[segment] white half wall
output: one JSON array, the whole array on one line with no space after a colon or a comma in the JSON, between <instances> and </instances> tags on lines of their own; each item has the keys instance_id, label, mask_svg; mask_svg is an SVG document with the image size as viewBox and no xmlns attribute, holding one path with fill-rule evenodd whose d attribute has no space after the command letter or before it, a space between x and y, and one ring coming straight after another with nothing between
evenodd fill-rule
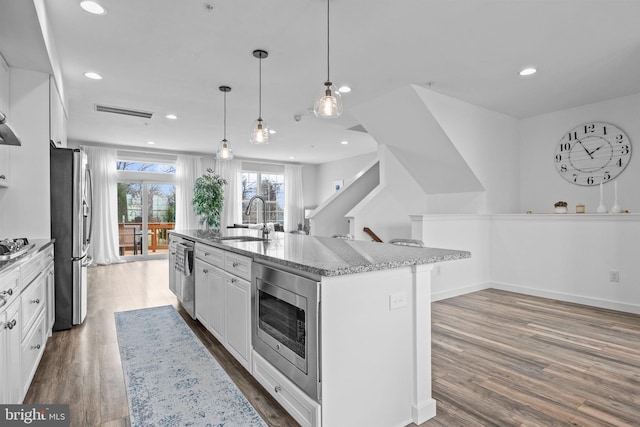
<instances>
[{"instance_id":1,"label":"white half wall","mask_svg":"<svg viewBox=\"0 0 640 427\"><path fill-rule=\"evenodd\" d=\"M486 288L490 282L491 255L490 248L490 216L486 215L411 215L411 238L422 240L427 247L431 247L471 251L471 258L440 263L435 266L432 276L432 300L436 301Z\"/></svg>"},{"instance_id":2,"label":"white half wall","mask_svg":"<svg viewBox=\"0 0 640 427\"><path fill-rule=\"evenodd\" d=\"M551 214L547 215L493 215L491 223L491 275L492 287L518 292L640 314L640 264L637 259L640 252L640 215L632 214ZM619 271L620 282L610 282L609 271Z\"/></svg>"}]
</instances>

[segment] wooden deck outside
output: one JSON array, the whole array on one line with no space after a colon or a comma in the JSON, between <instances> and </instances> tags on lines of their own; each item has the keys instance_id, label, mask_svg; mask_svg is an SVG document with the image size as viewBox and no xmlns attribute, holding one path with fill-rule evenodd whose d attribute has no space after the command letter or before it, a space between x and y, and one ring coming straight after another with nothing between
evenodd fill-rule
<instances>
[{"instance_id":1,"label":"wooden deck outside","mask_svg":"<svg viewBox=\"0 0 640 427\"><path fill-rule=\"evenodd\" d=\"M121 256L142 255L142 223L119 223L119 244ZM148 252L155 254L164 254L168 253L168 231L174 229L176 223L148 223L147 240Z\"/></svg>"}]
</instances>

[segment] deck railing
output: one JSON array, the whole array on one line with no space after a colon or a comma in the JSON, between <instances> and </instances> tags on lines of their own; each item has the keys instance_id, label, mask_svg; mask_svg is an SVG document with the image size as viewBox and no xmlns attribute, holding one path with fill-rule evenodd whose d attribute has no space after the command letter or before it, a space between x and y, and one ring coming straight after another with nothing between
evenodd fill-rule
<instances>
[{"instance_id":1,"label":"deck railing","mask_svg":"<svg viewBox=\"0 0 640 427\"><path fill-rule=\"evenodd\" d=\"M142 226L141 222L119 223L119 236L120 252L122 256L128 251L133 251L134 256L138 254L138 250L142 253L142 236L145 234L141 232ZM168 250L168 231L175 228L175 223L148 223L147 238L148 251L154 253L158 250Z\"/></svg>"}]
</instances>

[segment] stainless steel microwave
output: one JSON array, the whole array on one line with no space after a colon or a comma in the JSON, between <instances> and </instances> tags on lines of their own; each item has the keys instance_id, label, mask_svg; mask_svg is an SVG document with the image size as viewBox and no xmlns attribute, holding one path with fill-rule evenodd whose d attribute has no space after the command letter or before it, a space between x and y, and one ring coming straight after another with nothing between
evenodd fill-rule
<instances>
[{"instance_id":1,"label":"stainless steel microwave","mask_svg":"<svg viewBox=\"0 0 640 427\"><path fill-rule=\"evenodd\" d=\"M320 347L318 330L319 324L320 282L257 263L252 266L254 276L252 290L252 330L253 346L256 351L313 399L319 402L321 379L320 374L319 351Z\"/></svg>"}]
</instances>

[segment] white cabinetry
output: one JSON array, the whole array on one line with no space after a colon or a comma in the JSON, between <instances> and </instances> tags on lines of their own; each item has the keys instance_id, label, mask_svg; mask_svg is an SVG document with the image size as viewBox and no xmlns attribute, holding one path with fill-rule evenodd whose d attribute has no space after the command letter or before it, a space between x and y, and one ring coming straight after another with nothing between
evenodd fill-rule
<instances>
[{"instance_id":1,"label":"white cabinetry","mask_svg":"<svg viewBox=\"0 0 640 427\"><path fill-rule=\"evenodd\" d=\"M322 425L321 420L321 406L310 398L274 367L257 353L257 352L253 352L253 375L257 380L287 411L290 415L304 427L317 427Z\"/></svg>"},{"instance_id":2,"label":"white cabinetry","mask_svg":"<svg viewBox=\"0 0 640 427\"><path fill-rule=\"evenodd\" d=\"M13 404L18 404L22 402L21 371L21 331L22 327L20 315L20 302L17 298L6 311L7 321L6 354L7 373L6 382L6 403Z\"/></svg>"},{"instance_id":3,"label":"white cabinetry","mask_svg":"<svg viewBox=\"0 0 640 427\"><path fill-rule=\"evenodd\" d=\"M49 274L53 268L53 244L28 258L18 261L0 274L0 286L5 290L11 288L12 297L8 306L0 308L0 379L0 404L21 404L27 392L45 348L47 338L51 328L51 311L46 308L52 303L53 275Z\"/></svg>"},{"instance_id":4,"label":"white cabinetry","mask_svg":"<svg viewBox=\"0 0 640 427\"><path fill-rule=\"evenodd\" d=\"M196 275L195 279L196 289L195 303L196 317L219 341L224 342L224 309L225 301L224 274L223 270L205 262L200 258L196 257Z\"/></svg>"},{"instance_id":5,"label":"white cabinetry","mask_svg":"<svg viewBox=\"0 0 640 427\"><path fill-rule=\"evenodd\" d=\"M250 309L251 299L250 285L251 269L251 258L199 243L196 243L195 253L196 277L196 316L201 322L227 349L247 370L251 371L251 313Z\"/></svg>"}]
</instances>

